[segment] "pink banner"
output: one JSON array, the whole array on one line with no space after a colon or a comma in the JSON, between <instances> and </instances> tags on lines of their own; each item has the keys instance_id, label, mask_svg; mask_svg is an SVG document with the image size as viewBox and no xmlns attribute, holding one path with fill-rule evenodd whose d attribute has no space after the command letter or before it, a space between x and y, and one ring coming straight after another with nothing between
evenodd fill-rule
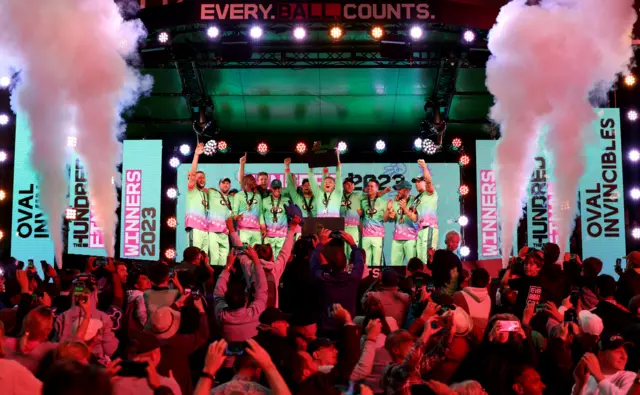
<instances>
[{"instance_id":1,"label":"pink banner","mask_svg":"<svg viewBox=\"0 0 640 395\"><path fill-rule=\"evenodd\" d=\"M498 222L498 203L496 185L495 172L492 170L480 170L480 205L479 209L481 213L481 255L485 257L500 256L499 245Z\"/></svg>"},{"instance_id":2,"label":"pink banner","mask_svg":"<svg viewBox=\"0 0 640 395\"><path fill-rule=\"evenodd\" d=\"M123 254L126 257L138 257L140 253L141 212L141 202L142 170L127 170L125 176L125 185L123 185L123 194L125 218L124 221Z\"/></svg>"}]
</instances>

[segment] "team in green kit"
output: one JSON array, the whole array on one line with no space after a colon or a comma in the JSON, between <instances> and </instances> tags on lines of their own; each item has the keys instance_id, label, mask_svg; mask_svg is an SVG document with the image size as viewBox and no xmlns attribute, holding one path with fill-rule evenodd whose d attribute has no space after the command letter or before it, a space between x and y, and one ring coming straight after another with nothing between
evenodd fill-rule
<instances>
[{"instance_id":1,"label":"team in green kit","mask_svg":"<svg viewBox=\"0 0 640 395\"><path fill-rule=\"evenodd\" d=\"M259 184L252 175L245 175L246 154L240 160L239 180L243 189L230 197L231 180L227 178L220 179L218 188L206 188L206 175L197 169L199 158L205 149L202 143L197 145L189 174L186 202L185 228L188 233L189 246L195 246L208 253L212 265L224 265L229 249L228 219L233 219L241 241L249 245L270 244L276 257L283 246L288 228L285 204L292 202L300 207L304 217L343 217L345 222L345 231L357 241L365 252L367 266L381 266L385 233L384 222L393 222L394 226L390 265L403 266L411 258L418 257L424 262L429 261L430 252L436 249L438 244L438 228L437 213L438 199L428 167L423 160L417 161L423 173L410 182L406 180L399 181L393 188L397 193L393 199L382 198L390 189L381 190L378 181L374 179L368 181L363 192L356 192L354 179L347 177L343 182L340 155L336 149L337 163L335 178L331 177L325 167L323 174L317 176L311 167L308 171L308 178L302 180L299 189L297 180L290 170L291 159L284 160L285 183L275 178L268 183L269 175L263 172L259 174ZM412 183L416 185L417 195L411 197Z\"/></svg>"}]
</instances>

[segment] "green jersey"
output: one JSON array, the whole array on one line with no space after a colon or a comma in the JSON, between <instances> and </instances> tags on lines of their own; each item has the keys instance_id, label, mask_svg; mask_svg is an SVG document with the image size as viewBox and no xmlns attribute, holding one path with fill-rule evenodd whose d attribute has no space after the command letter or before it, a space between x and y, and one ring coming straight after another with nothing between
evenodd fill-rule
<instances>
[{"instance_id":1,"label":"green jersey","mask_svg":"<svg viewBox=\"0 0 640 395\"><path fill-rule=\"evenodd\" d=\"M196 229L204 231L208 231L209 223L208 215L209 197L207 190L195 187L187 191L186 204L185 228L190 229Z\"/></svg>"},{"instance_id":2,"label":"green jersey","mask_svg":"<svg viewBox=\"0 0 640 395\"><path fill-rule=\"evenodd\" d=\"M233 207L233 211L235 215L242 215L242 219L238 221L237 226L238 230L252 230L257 231L260 229L259 224L259 217L261 212L262 200L260 193L256 192L250 192L240 191L234 196Z\"/></svg>"},{"instance_id":3,"label":"green jersey","mask_svg":"<svg viewBox=\"0 0 640 395\"><path fill-rule=\"evenodd\" d=\"M339 217L342 199L343 186L341 176L341 169L339 165L336 172L335 187L333 191L328 193L324 191L324 185L319 186L316 180L315 174L311 168L308 171L309 181L314 197L314 204L318 217ZM324 178L321 183L324 184Z\"/></svg>"},{"instance_id":4,"label":"green jersey","mask_svg":"<svg viewBox=\"0 0 640 395\"><path fill-rule=\"evenodd\" d=\"M232 208L232 203L228 195L223 195L221 192L214 188L210 188L208 193L209 199L209 226L208 231L218 233L228 233L228 230L226 222L228 218L232 217L233 213Z\"/></svg>"},{"instance_id":5,"label":"green jersey","mask_svg":"<svg viewBox=\"0 0 640 395\"><path fill-rule=\"evenodd\" d=\"M297 188L294 182L293 177L290 172L287 174L286 191L292 202L300 207L302 211L304 217L314 217L316 214L316 207L314 203L314 197L306 198L302 193L298 193Z\"/></svg>"},{"instance_id":6,"label":"green jersey","mask_svg":"<svg viewBox=\"0 0 640 395\"><path fill-rule=\"evenodd\" d=\"M340 211L340 216L345 219L345 226L350 227L356 227L360 225L360 217L358 211L361 207L362 193L358 192L353 192L349 194L343 193Z\"/></svg>"},{"instance_id":7,"label":"green jersey","mask_svg":"<svg viewBox=\"0 0 640 395\"><path fill-rule=\"evenodd\" d=\"M266 237L278 238L279 237L286 237L288 229L287 216L284 207L285 197L275 198L272 194L262 200L262 212L260 218L260 225L266 225L266 231L267 229Z\"/></svg>"},{"instance_id":8,"label":"green jersey","mask_svg":"<svg viewBox=\"0 0 640 395\"><path fill-rule=\"evenodd\" d=\"M363 237L384 237L385 231L383 220L387 205L387 201L378 197L371 199L367 196L362 199L361 203L363 214Z\"/></svg>"}]
</instances>

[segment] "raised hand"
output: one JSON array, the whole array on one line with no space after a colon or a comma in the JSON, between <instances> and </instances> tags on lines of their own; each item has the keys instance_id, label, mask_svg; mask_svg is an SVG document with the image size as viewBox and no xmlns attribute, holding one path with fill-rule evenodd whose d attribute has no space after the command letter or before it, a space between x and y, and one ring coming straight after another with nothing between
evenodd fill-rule
<instances>
[{"instance_id":1,"label":"raised hand","mask_svg":"<svg viewBox=\"0 0 640 395\"><path fill-rule=\"evenodd\" d=\"M291 162L291 158L286 158L284 161L285 168L288 169L290 166Z\"/></svg>"},{"instance_id":2,"label":"raised hand","mask_svg":"<svg viewBox=\"0 0 640 395\"><path fill-rule=\"evenodd\" d=\"M204 143L199 143L196 147L195 151L195 155L202 155L204 152Z\"/></svg>"},{"instance_id":3,"label":"raised hand","mask_svg":"<svg viewBox=\"0 0 640 395\"><path fill-rule=\"evenodd\" d=\"M426 163L423 159L419 159L417 162L421 168L425 168L426 167Z\"/></svg>"},{"instance_id":4,"label":"raised hand","mask_svg":"<svg viewBox=\"0 0 640 395\"><path fill-rule=\"evenodd\" d=\"M332 316L336 319L346 324L352 323L352 319L350 313L339 304L333 304L332 309Z\"/></svg>"},{"instance_id":5,"label":"raised hand","mask_svg":"<svg viewBox=\"0 0 640 395\"><path fill-rule=\"evenodd\" d=\"M341 236L345 243L346 243L351 246L356 245L356 243L352 235L344 231L340 231Z\"/></svg>"},{"instance_id":6,"label":"raised hand","mask_svg":"<svg viewBox=\"0 0 640 395\"><path fill-rule=\"evenodd\" d=\"M258 364L264 372L265 371L276 367L266 350L259 345L256 341L252 339L247 340L248 347L244 351L251 356Z\"/></svg>"},{"instance_id":7,"label":"raised hand","mask_svg":"<svg viewBox=\"0 0 640 395\"><path fill-rule=\"evenodd\" d=\"M375 341L378 336L381 333L382 329L382 325L380 319L373 319L375 320L370 320L365 329L365 331L368 340L372 340Z\"/></svg>"},{"instance_id":8,"label":"raised hand","mask_svg":"<svg viewBox=\"0 0 640 395\"><path fill-rule=\"evenodd\" d=\"M214 376L221 367L225 361L226 357L224 353L227 346L227 343L224 339L214 342L209 346L205 361L204 372Z\"/></svg>"},{"instance_id":9,"label":"raised hand","mask_svg":"<svg viewBox=\"0 0 640 395\"><path fill-rule=\"evenodd\" d=\"M245 254L250 258L251 258L254 263L260 263L260 261L257 253L253 247L249 246L248 246L245 251Z\"/></svg>"},{"instance_id":10,"label":"raised hand","mask_svg":"<svg viewBox=\"0 0 640 395\"><path fill-rule=\"evenodd\" d=\"M331 238L330 237L332 231L329 229L324 228L324 229L321 230L319 237L319 243L324 245L328 244Z\"/></svg>"},{"instance_id":11,"label":"raised hand","mask_svg":"<svg viewBox=\"0 0 640 395\"><path fill-rule=\"evenodd\" d=\"M247 153L245 151L244 157L243 155L240 159L240 164L242 165L246 164L247 157Z\"/></svg>"}]
</instances>

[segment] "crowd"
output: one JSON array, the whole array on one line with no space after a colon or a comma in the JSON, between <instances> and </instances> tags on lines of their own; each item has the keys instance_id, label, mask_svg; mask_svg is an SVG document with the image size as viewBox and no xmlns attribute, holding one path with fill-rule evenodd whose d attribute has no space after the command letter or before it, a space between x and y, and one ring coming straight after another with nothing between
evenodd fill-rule
<instances>
[{"instance_id":1,"label":"crowd","mask_svg":"<svg viewBox=\"0 0 640 395\"><path fill-rule=\"evenodd\" d=\"M233 244L223 266L210 266L208 256L195 246L185 249L182 263L173 266L163 262L144 266L90 257L83 271L66 268L58 270L44 262L38 271L35 264L11 260L3 264L0 279L0 394L175 394L439 394L503 394L524 395L547 394L640 394L638 340L640 336L640 251L629 254L625 267L617 267L617 279L602 272L603 262L593 256L583 260L571 253L561 257L557 244L547 244L542 251L524 248L495 279L483 267L465 268L452 250L436 250L429 263L413 257L407 264L405 277L396 270L369 271L365 264L365 253L349 233L333 234L326 230L315 236L293 240L300 217L290 220L286 240L276 257L269 245L243 246L231 221L227 222Z\"/></svg>"}]
</instances>

